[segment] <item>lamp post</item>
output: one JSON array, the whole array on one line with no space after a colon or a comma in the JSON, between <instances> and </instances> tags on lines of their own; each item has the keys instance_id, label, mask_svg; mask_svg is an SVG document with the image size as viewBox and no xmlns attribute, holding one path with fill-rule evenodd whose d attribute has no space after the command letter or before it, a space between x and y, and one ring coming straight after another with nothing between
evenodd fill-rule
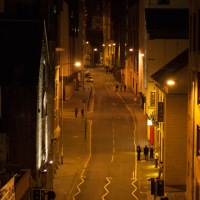
<instances>
[{"instance_id":1,"label":"lamp post","mask_svg":"<svg viewBox=\"0 0 200 200\"><path fill-rule=\"evenodd\" d=\"M93 68L95 68L95 59L94 56L95 58L95 53L97 50L97 48L94 48L93 51Z\"/></svg>"},{"instance_id":2,"label":"lamp post","mask_svg":"<svg viewBox=\"0 0 200 200\"><path fill-rule=\"evenodd\" d=\"M80 71L82 72L82 89L84 92L84 70Z\"/></svg>"},{"instance_id":3,"label":"lamp post","mask_svg":"<svg viewBox=\"0 0 200 200\"><path fill-rule=\"evenodd\" d=\"M61 91L62 96L61 99L62 97L61 103L62 101L61 106L61 164L63 164L63 101L64 95L63 88L64 90L63 81L63 64L62 67L62 84L61 88L62 92Z\"/></svg>"}]
</instances>

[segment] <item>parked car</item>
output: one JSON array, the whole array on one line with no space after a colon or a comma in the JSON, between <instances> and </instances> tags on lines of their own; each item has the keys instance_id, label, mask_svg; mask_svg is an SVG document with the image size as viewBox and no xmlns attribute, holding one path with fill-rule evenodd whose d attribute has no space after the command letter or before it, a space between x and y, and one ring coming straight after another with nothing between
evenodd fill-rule
<instances>
[{"instance_id":1,"label":"parked car","mask_svg":"<svg viewBox=\"0 0 200 200\"><path fill-rule=\"evenodd\" d=\"M93 78L91 77L89 78L88 78L84 81L89 82L93 82Z\"/></svg>"},{"instance_id":2,"label":"parked car","mask_svg":"<svg viewBox=\"0 0 200 200\"><path fill-rule=\"evenodd\" d=\"M84 74L85 77L91 76L91 73L88 71L87 70Z\"/></svg>"}]
</instances>

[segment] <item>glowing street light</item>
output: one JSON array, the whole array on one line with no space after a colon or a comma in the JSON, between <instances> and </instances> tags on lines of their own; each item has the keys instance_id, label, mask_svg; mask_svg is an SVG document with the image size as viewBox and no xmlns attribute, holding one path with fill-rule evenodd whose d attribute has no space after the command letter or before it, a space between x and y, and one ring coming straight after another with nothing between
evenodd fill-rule
<instances>
[{"instance_id":1,"label":"glowing street light","mask_svg":"<svg viewBox=\"0 0 200 200\"><path fill-rule=\"evenodd\" d=\"M173 80L168 80L167 83L167 85L174 85L175 83L175 81Z\"/></svg>"},{"instance_id":2,"label":"glowing street light","mask_svg":"<svg viewBox=\"0 0 200 200\"><path fill-rule=\"evenodd\" d=\"M136 51L139 52L139 56L142 57L144 57L144 53L140 53L140 50L135 49L131 48L130 47L129 51L132 52Z\"/></svg>"}]
</instances>

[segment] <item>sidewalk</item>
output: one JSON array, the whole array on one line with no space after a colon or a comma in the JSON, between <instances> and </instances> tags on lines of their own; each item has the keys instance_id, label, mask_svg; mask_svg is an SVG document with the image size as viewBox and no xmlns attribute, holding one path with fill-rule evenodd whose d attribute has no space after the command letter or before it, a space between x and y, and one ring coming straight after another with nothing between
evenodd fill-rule
<instances>
[{"instance_id":1,"label":"sidewalk","mask_svg":"<svg viewBox=\"0 0 200 200\"><path fill-rule=\"evenodd\" d=\"M61 200L68 200L71 193L71 189L77 178L81 170L86 159L88 152L87 154L88 149L85 137L85 121L81 114L81 109L84 108L84 99L89 97L89 90L85 91L75 91L72 97L67 101L63 101L63 144L64 148L63 157L63 164L58 166L58 168L54 177L54 184L53 188L56 193L56 199ZM75 118L75 111L76 106L79 110L77 118Z\"/></svg>"}]
</instances>

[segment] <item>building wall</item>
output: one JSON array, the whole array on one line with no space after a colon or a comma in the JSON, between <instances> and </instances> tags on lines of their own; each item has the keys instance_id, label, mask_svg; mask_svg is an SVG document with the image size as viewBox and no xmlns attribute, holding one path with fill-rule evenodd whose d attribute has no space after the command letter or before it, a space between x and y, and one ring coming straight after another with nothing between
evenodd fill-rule
<instances>
[{"instance_id":1,"label":"building wall","mask_svg":"<svg viewBox=\"0 0 200 200\"><path fill-rule=\"evenodd\" d=\"M59 46L64 49L60 53L60 64L62 65L61 68L63 68L63 76L68 76L72 74L72 71L70 63L70 55L69 50L70 45L69 32L69 23L68 14L69 16L68 9L68 5L64 0L63 3L63 9L60 13L60 21L59 40Z\"/></svg>"},{"instance_id":2,"label":"building wall","mask_svg":"<svg viewBox=\"0 0 200 200\"><path fill-rule=\"evenodd\" d=\"M187 144L186 140L187 136L187 95L167 95L165 103L165 120L164 143L165 148L164 153L164 168L165 186L175 186L177 185L182 186L186 186L186 158Z\"/></svg>"},{"instance_id":3,"label":"building wall","mask_svg":"<svg viewBox=\"0 0 200 200\"><path fill-rule=\"evenodd\" d=\"M125 75L125 79L127 87L131 90L137 95L138 95L138 71L140 62L140 58L139 53L140 53L139 48L139 30L138 32L139 24L139 2L135 1L134 3L133 0L131 5L131 2L128 11L128 18L127 20L128 22L126 38L127 42L126 57L127 63L126 61L125 70L127 71Z\"/></svg>"},{"instance_id":4,"label":"building wall","mask_svg":"<svg viewBox=\"0 0 200 200\"><path fill-rule=\"evenodd\" d=\"M199 13L200 7L200 2L197 0L191 0L190 3L190 40L189 63L189 86L188 119L188 127L187 148L188 146L187 153L187 199L195 199L200 200L200 156L197 155L197 125L200 126L200 104L198 103L199 85L200 80L198 78L198 74L200 71L199 41L200 41L200 17Z\"/></svg>"},{"instance_id":5,"label":"building wall","mask_svg":"<svg viewBox=\"0 0 200 200\"><path fill-rule=\"evenodd\" d=\"M145 73L146 77L147 85L145 92L146 92L146 112L149 117L154 110L154 108L150 106L150 102L151 96L150 98L150 93L155 90L155 84L151 76L154 73L164 66L169 62L176 57L181 53L188 48L188 40L172 40L168 39L168 40L161 39L157 39L155 40L148 40L147 43L147 48L148 46L144 59L144 65L145 63L147 69Z\"/></svg>"},{"instance_id":6,"label":"building wall","mask_svg":"<svg viewBox=\"0 0 200 200\"><path fill-rule=\"evenodd\" d=\"M140 35L140 42L139 47L144 48L143 69L140 65L139 72L139 81L138 79L139 85L139 92L143 92L147 99L146 104L146 110L147 114L151 113L152 109L149 104L148 100L150 96L150 92L154 90L154 88L152 84L152 80L150 76L162 67L166 65L166 64L188 48L189 44L188 39L158 39L150 40L146 28L144 31L145 24L145 12L143 11L144 13L140 12L140 27L139 31L141 32L142 38ZM189 0L185 0L180 2L179 0L169 1L171 3L167 4L159 4L157 0L152 0L148 1L146 0L145 3L140 2L140 10L145 10L145 8L164 8L168 9L175 8L188 8ZM141 88L142 82L144 87L142 87Z\"/></svg>"},{"instance_id":7,"label":"building wall","mask_svg":"<svg viewBox=\"0 0 200 200\"><path fill-rule=\"evenodd\" d=\"M35 135L36 137L36 117L37 103L36 99L37 95L37 92L33 86L33 88L29 87L29 88L14 87L12 88L8 87L6 88L2 88L2 112L4 123L4 127L6 127L6 132L8 137L9 145L9 152L7 152L7 156L10 151L10 156L6 158L9 159L9 163L13 165L17 166L21 168L30 168L35 169L35 156L36 150L35 146L36 140Z\"/></svg>"},{"instance_id":8,"label":"building wall","mask_svg":"<svg viewBox=\"0 0 200 200\"><path fill-rule=\"evenodd\" d=\"M181 53L188 48L188 39L184 40L166 39L157 39L155 40L148 40L147 44L148 48L146 56L147 57L148 73L148 79L152 80L151 79L150 76L154 73Z\"/></svg>"}]
</instances>

